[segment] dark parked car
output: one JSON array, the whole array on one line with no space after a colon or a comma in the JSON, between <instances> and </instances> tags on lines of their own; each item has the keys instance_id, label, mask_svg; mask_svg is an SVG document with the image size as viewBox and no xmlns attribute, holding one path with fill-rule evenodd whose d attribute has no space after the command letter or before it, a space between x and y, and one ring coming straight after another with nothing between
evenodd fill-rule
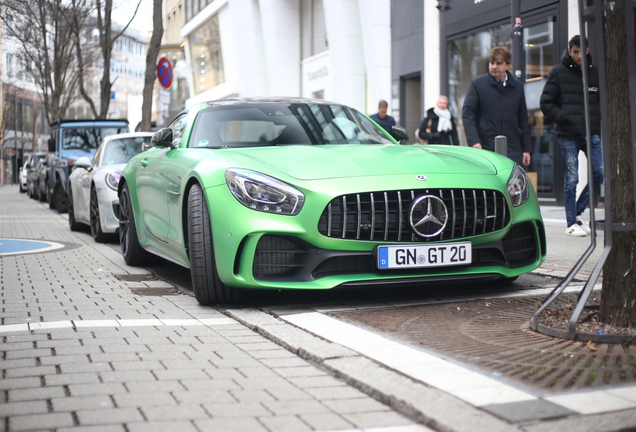
<instances>
[{"instance_id":1,"label":"dark parked car","mask_svg":"<svg viewBox=\"0 0 636 432\"><path fill-rule=\"evenodd\" d=\"M26 175L27 178L26 183L26 189L28 196L32 198L36 198L39 196L38 169L39 169L41 160L46 156L46 152L38 152L31 155L25 166L26 170L27 170Z\"/></svg>"}]
</instances>

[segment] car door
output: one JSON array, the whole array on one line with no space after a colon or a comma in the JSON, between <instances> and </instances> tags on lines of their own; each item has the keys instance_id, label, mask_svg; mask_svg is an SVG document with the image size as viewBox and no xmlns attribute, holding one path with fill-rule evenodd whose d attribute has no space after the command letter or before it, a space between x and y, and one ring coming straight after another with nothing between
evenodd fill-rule
<instances>
[{"instance_id":1,"label":"car door","mask_svg":"<svg viewBox=\"0 0 636 432\"><path fill-rule=\"evenodd\" d=\"M176 152L180 151L179 147L188 119L187 111L176 117L169 126L173 132L173 145L177 148L163 147L157 147L144 152L137 171L136 183L137 189L137 200L139 204L140 218L146 231L155 238L167 243L167 237L170 230L170 216L168 207L169 201L174 199L175 193L178 194L181 186L178 180L180 167L174 167L171 158Z\"/></svg>"}]
</instances>

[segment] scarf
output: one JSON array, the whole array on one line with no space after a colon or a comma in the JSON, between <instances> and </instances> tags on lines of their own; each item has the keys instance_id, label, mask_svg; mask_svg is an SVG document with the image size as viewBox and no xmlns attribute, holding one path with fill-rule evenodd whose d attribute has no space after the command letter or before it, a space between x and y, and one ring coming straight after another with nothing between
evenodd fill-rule
<instances>
[{"instance_id":1,"label":"scarf","mask_svg":"<svg viewBox=\"0 0 636 432\"><path fill-rule=\"evenodd\" d=\"M451 114L448 109L442 110L436 107L435 106L434 112L439 118L437 129L438 132L448 132L452 129Z\"/></svg>"}]
</instances>

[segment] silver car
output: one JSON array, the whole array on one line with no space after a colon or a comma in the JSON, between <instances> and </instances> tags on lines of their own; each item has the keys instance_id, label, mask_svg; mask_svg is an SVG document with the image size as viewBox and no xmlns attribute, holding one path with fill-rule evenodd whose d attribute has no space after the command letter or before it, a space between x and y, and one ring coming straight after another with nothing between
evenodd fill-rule
<instances>
[{"instance_id":1,"label":"silver car","mask_svg":"<svg viewBox=\"0 0 636 432\"><path fill-rule=\"evenodd\" d=\"M119 226L118 213L119 200L117 194L117 189L121 172L131 157L141 152L145 147L150 145L151 132L135 132L106 136L100 145L93 159L92 164L88 157L82 157L77 160L68 181L69 228L73 231L82 230L89 225L91 234L97 243L107 241L117 230Z\"/></svg>"}]
</instances>

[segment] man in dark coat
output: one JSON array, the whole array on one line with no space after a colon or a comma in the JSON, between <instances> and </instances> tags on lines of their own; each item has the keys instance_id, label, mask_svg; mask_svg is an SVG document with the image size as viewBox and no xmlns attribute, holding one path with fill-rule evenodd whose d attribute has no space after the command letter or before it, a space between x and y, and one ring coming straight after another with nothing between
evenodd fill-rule
<instances>
[{"instance_id":1,"label":"man in dark coat","mask_svg":"<svg viewBox=\"0 0 636 432\"><path fill-rule=\"evenodd\" d=\"M477 77L472 80L463 105L462 115L464 129L469 146L495 151L494 140L496 136L503 135L507 137L507 156L521 165L529 165L531 160L531 145L527 109L523 85L507 70L510 64L511 58L509 50L505 47L496 47L491 50L488 58L489 62L489 73Z\"/></svg>"},{"instance_id":2,"label":"man in dark coat","mask_svg":"<svg viewBox=\"0 0 636 432\"><path fill-rule=\"evenodd\" d=\"M582 71L583 61L580 36L576 35L569 42L569 48L563 55L560 63L554 66L550 71L540 99L540 106L546 121L555 123L555 128L559 141L562 157L564 177L564 200L567 222L566 235L575 236L584 236L590 233L589 223L580 216L589 204L589 185L585 187L576 201L576 191L579 178L578 173L578 155L581 150L587 155L586 129ZM599 80L598 69L592 65L592 58L587 51L588 79L588 93L590 120L592 176L597 197L604 179L603 158L600 136L600 126Z\"/></svg>"}]
</instances>

